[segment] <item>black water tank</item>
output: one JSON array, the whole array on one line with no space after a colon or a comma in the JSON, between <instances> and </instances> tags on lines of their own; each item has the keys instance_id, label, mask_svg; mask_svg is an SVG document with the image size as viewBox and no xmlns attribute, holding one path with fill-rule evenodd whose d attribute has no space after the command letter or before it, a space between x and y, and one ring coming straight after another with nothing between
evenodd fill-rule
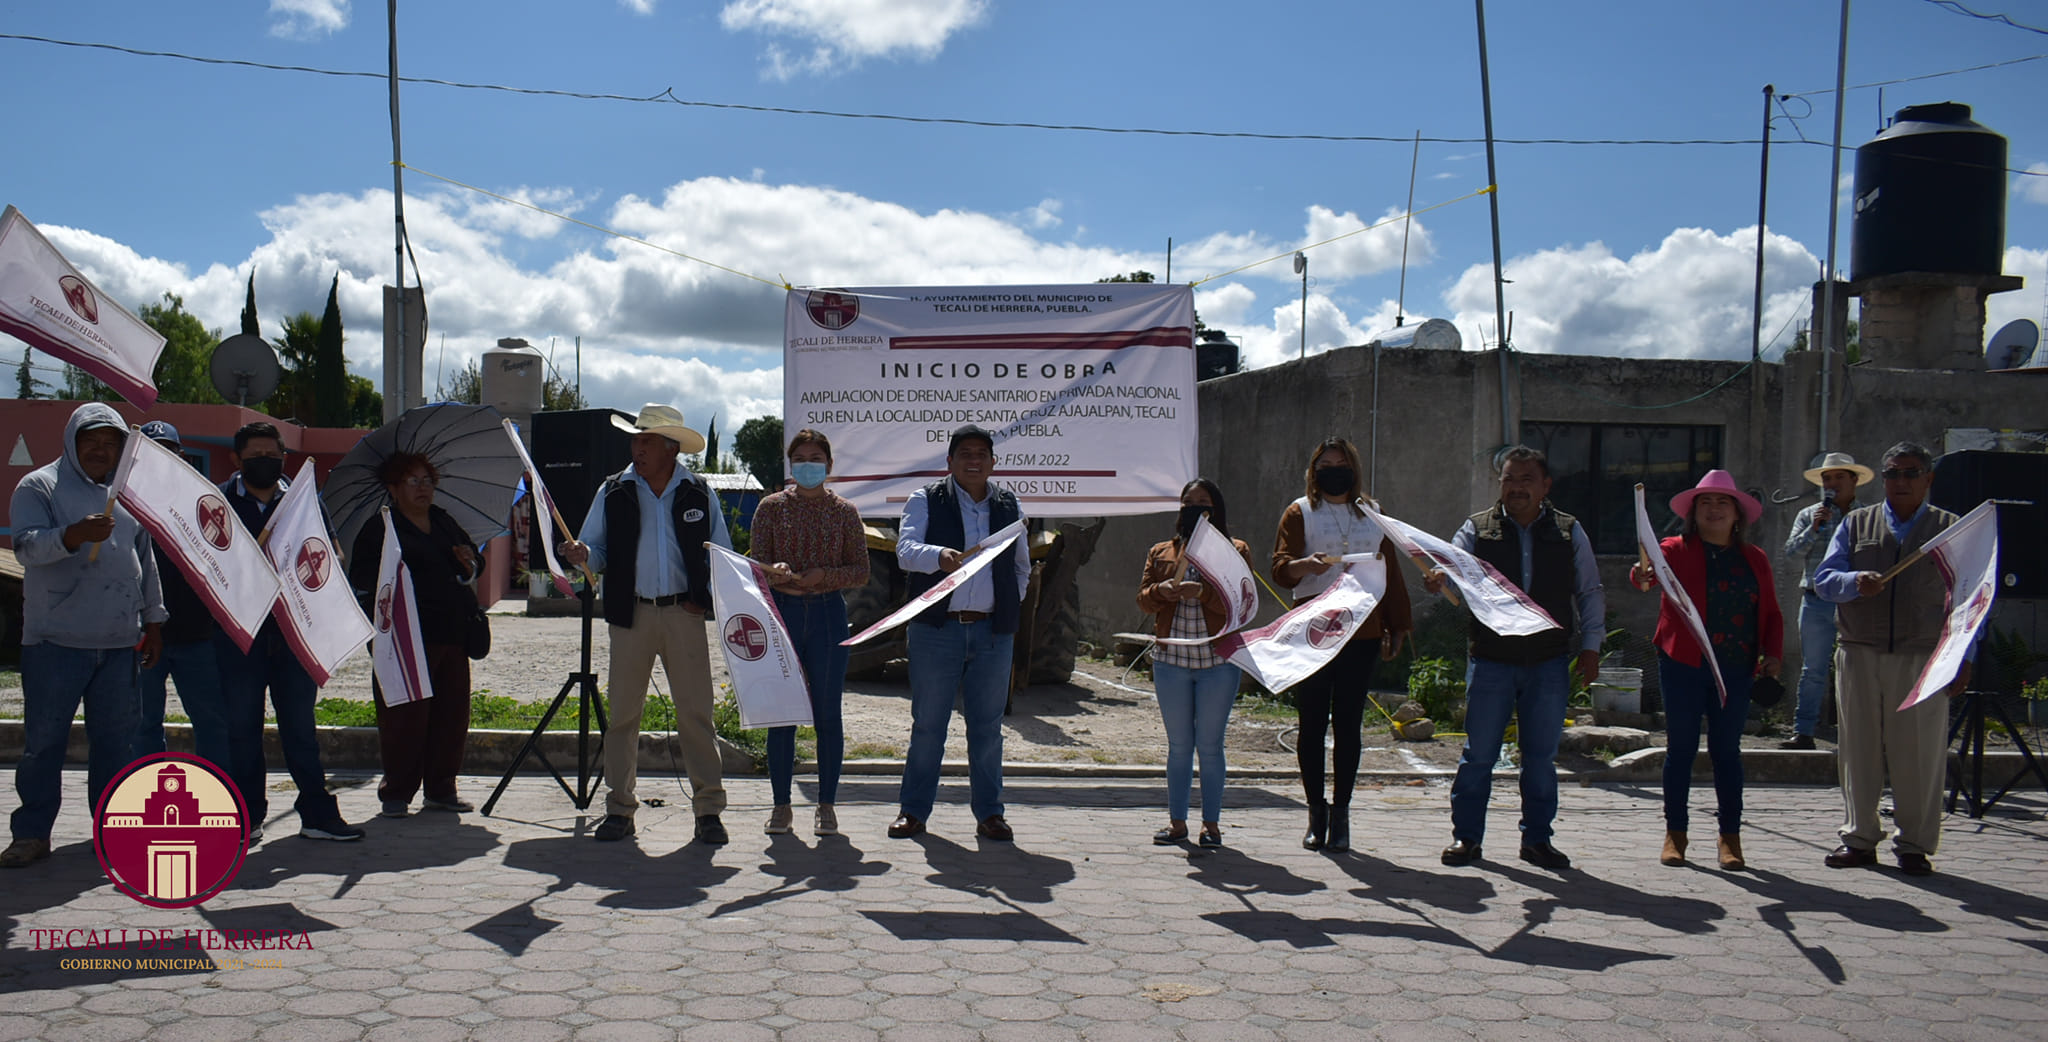
<instances>
[{"instance_id":1,"label":"black water tank","mask_svg":"<svg viewBox=\"0 0 2048 1042\"><path fill-rule=\"evenodd\" d=\"M1857 280L1903 272L1997 275L2002 271L2005 220L2007 144L2006 138L1970 119L1970 106L1950 102L1899 109L1893 125L1857 150L1854 183L1854 212L1850 275Z\"/></svg>"}]
</instances>

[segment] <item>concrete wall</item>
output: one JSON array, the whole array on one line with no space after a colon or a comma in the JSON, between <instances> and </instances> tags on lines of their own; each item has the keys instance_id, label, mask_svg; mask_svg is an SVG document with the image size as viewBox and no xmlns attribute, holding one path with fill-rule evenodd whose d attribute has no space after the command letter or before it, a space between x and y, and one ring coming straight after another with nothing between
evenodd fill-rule
<instances>
[{"instance_id":1,"label":"concrete wall","mask_svg":"<svg viewBox=\"0 0 2048 1042\"><path fill-rule=\"evenodd\" d=\"M1374 463L1374 350L1353 347L1199 384L1201 472L1219 482L1228 498L1232 534L1247 541L1264 572L1280 513L1302 490L1308 451L1327 435L1349 436L1365 455L1374 493L1388 513L1447 537L1467 515L1495 500L1491 455L1500 446L1499 357L1495 352L1379 351L1377 457ZM1767 505L1754 539L1778 560L1777 585L1787 620L1787 656L1797 661L1798 564L1781 559L1780 547L1798 510L1814 500L1801 472L1820 448L1820 354L1802 353L1760 367L1755 384L1741 363L1520 354L1511 356L1509 406L1516 431L1523 421L1681 424L1721 427L1723 466ZM1875 466L1883 450L1900 439L1918 440L1937 450L1946 427L2037 428L2048 426L2048 380L2025 374L1847 368L1836 354L1829 404L1831 445ZM1084 638L1101 644L1114 632L1146 629L1133 595L1146 548L1172 534L1168 514L1110 519L1092 561L1080 577ZM1624 578L1632 557L1612 554L1600 562L1615 623L1645 637L1653 630L1658 597L1630 590ZM1429 608L1411 564L1402 566L1421 611ZM1865 503L1882 494L1875 483L1863 490ZM1261 622L1282 610L1268 599Z\"/></svg>"}]
</instances>

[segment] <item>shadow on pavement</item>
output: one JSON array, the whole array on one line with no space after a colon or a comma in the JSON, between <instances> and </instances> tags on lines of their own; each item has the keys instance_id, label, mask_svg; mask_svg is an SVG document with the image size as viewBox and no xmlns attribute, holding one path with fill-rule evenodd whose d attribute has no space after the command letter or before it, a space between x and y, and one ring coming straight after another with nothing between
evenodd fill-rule
<instances>
[{"instance_id":1,"label":"shadow on pavement","mask_svg":"<svg viewBox=\"0 0 2048 1042\"><path fill-rule=\"evenodd\" d=\"M517 841L506 848L505 866L555 878L566 884L583 884L610 891L598 904L610 908L657 910L688 908L706 900L708 890L737 874L738 868L714 864L713 857L718 848L695 840L665 855L653 858L632 841L601 843L584 836L572 835Z\"/></svg>"},{"instance_id":2,"label":"shadow on pavement","mask_svg":"<svg viewBox=\"0 0 2048 1042\"><path fill-rule=\"evenodd\" d=\"M1715 922L1727 916L1725 907L1706 900L1654 894L1603 880L1574 867L1557 873L1538 872L1495 861L1485 861L1485 867L1525 887L1550 893L1555 900L1554 906L1634 918L1677 933L1700 934L1716 931ZM1531 923L1539 913L1547 920L1549 910L1530 909Z\"/></svg>"},{"instance_id":3,"label":"shadow on pavement","mask_svg":"<svg viewBox=\"0 0 2048 1042\"><path fill-rule=\"evenodd\" d=\"M846 892L857 888L859 878L883 875L893 867L889 862L864 860L863 852L843 836L819 837L815 848L806 845L792 833L771 837L767 853L770 860L757 868L762 874L784 880L773 888L729 901L709 913L712 918L761 907L779 899L811 892Z\"/></svg>"},{"instance_id":4,"label":"shadow on pavement","mask_svg":"<svg viewBox=\"0 0 2048 1042\"><path fill-rule=\"evenodd\" d=\"M1699 865L1690 865L1695 871L1710 874L1774 902L1757 908L1759 918L1778 932L1831 983L1842 984L1848 977L1838 958L1823 945L1807 945L1798 937L1791 913L1833 913L1858 924L1902 932L1927 933L1944 932L1950 928L1909 903L1891 898L1871 898L1758 869L1738 873L1715 871Z\"/></svg>"},{"instance_id":5,"label":"shadow on pavement","mask_svg":"<svg viewBox=\"0 0 2048 1042\"><path fill-rule=\"evenodd\" d=\"M900 940L942 941L955 940L991 940L1013 942L1035 941L1080 944L1080 939L1031 913L1021 910L998 913L868 911L861 913Z\"/></svg>"},{"instance_id":6,"label":"shadow on pavement","mask_svg":"<svg viewBox=\"0 0 2048 1042\"><path fill-rule=\"evenodd\" d=\"M494 829L445 815L421 816L402 820L376 819L363 839L347 843L303 838L296 834L295 816L288 814L272 825L272 837L250 853L229 892L262 890L303 875L336 875L344 878L332 896L344 896L366 876L378 873L401 873L424 868L457 864L484 855L501 844Z\"/></svg>"},{"instance_id":7,"label":"shadow on pavement","mask_svg":"<svg viewBox=\"0 0 2048 1042\"><path fill-rule=\"evenodd\" d=\"M933 874L927 877L930 882L967 893L988 896L1000 895L999 900L1024 904L1043 904L1052 902L1054 888L1073 880L1076 874L1072 863L1057 857L1032 853L1015 843L994 842L976 837L978 849L972 850L950 840L926 832L913 841L922 848Z\"/></svg>"},{"instance_id":8,"label":"shadow on pavement","mask_svg":"<svg viewBox=\"0 0 2048 1042\"><path fill-rule=\"evenodd\" d=\"M1485 902L1498 893L1491 880L1467 874L1427 872L1355 852L1331 858L1344 871L1365 886L1350 892L1355 896L1405 911L1410 903L1417 903L1460 914L1477 914L1485 911Z\"/></svg>"}]
</instances>

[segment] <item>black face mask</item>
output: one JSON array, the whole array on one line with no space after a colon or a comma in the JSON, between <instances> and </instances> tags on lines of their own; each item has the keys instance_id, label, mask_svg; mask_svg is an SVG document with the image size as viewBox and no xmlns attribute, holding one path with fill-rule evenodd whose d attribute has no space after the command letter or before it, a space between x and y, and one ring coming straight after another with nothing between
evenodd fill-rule
<instances>
[{"instance_id":1,"label":"black face mask","mask_svg":"<svg viewBox=\"0 0 2048 1042\"><path fill-rule=\"evenodd\" d=\"M1327 496L1341 496L1350 493L1355 483L1355 473L1351 467L1325 467L1315 472L1315 479L1318 489Z\"/></svg>"},{"instance_id":2,"label":"black face mask","mask_svg":"<svg viewBox=\"0 0 2048 1042\"><path fill-rule=\"evenodd\" d=\"M1176 523L1176 532L1184 542L1191 537L1198 519L1213 512L1213 507L1200 505L1183 505L1179 511Z\"/></svg>"},{"instance_id":3,"label":"black face mask","mask_svg":"<svg viewBox=\"0 0 2048 1042\"><path fill-rule=\"evenodd\" d=\"M284 460L276 457L251 457L243 460L241 474L244 484L251 488L262 490L276 487L283 472Z\"/></svg>"}]
</instances>

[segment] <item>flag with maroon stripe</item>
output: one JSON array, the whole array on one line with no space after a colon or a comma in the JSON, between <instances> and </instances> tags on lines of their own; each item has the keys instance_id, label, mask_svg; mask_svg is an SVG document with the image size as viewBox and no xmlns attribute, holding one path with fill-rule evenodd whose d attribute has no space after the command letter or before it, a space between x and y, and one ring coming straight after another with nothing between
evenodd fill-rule
<instances>
[{"instance_id":1,"label":"flag with maroon stripe","mask_svg":"<svg viewBox=\"0 0 2048 1042\"><path fill-rule=\"evenodd\" d=\"M113 484L117 497L181 571L223 629L245 653L276 602L281 584L269 560L217 487L174 452L133 431L126 439Z\"/></svg>"},{"instance_id":2,"label":"flag with maroon stripe","mask_svg":"<svg viewBox=\"0 0 2048 1042\"><path fill-rule=\"evenodd\" d=\"M433 696L418 622L417 605L410 569L403 562L399 541L388 506L380 510L385 532L374 603L373 669L386 705L406 704Z\"/></svg>"},{"instance_id":3,"label":"flag with maroon stripe","mask_svg":"<svg viewBox=\"0 0 2048 1042\"><path fill-rule=\"evenodd\" d=\"M337 669L372 639L374 633L346 579L321 511L312 458L306 459L265 528L265 550L282 584L276 617L286 641L317 684L325 685Z\"/></svg>"},{"instance_id":4,"label":"flag with maroon stripe","mask_svg":"<svg viewBox=\"0 0 2048 1042\"><path fill-rule=\"evenodd\" d=\"M146 410L158 400L152 373L166 338L103 293L64 258L20 212L10 204L0 216L0 331L73 365L108 385L125 399Z\"/></svg>"},{"instance_id":5,"label":"flag with maroon stripe","mask_svg":"<svg viewBox=\"0 0 2048 1042\"><path fill-rule=\"evenodd\" d=\"M1376 557L1349 565L1331 586L1260 629L1226 634L1212 642L1213 651L1242 669L1270 692L1279 693L1312 675L1335 657L1355 634L1380 600L1385 588L1385 562Z\"/></svg>"},{"instance_id":6,"label":"flag with maroon stripe","mask_svg":"<svg viewBox=\"0 0 2048 1042\"><path fill-rule=\"evenodd\" d=\"M765 569L757 562L709 543L713 602L720 647L728 668L744 729L813 724L813 716L806 680L793 643L771 597Z\"/></svg>"},{"instance_id":7,"label":"flag with maroon stripe","mask_svg":"<svg viewBox=\"0 0 2048 1042\"><path fill-rule=\"evenodd\" d=\"M1948 592L1948 611L1934 649L1909 695L1898 709L1907 709L1944 691L1954 680L1990 612L1997 584L1999 548L1996 504L1987 500L1923 545L1922 551L1940 570Z\"/></svg>"}]
</instances>

